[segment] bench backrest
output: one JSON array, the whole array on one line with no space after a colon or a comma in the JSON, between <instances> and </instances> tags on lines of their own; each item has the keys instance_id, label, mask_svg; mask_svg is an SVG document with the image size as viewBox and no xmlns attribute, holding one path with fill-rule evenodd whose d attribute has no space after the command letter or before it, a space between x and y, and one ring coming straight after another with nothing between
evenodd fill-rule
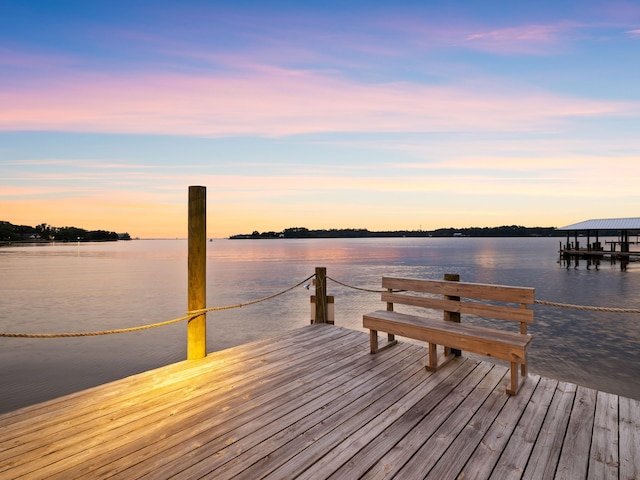
<instances>
[{"instance_id":1,"label":"bench backrest","mask_svg":"<svg viewBox=\"0 0 640 480\"><path fill-rule=\"evenodd\" d=\"M517 321L521 323L521 333L526 333L526 325L534 321L534 313L528 306L533 305L535 300L535 288L448 281L382 277L382 285L387 291L382 294L382 301L387 302L387 310L393 310L393 304L401 304L464 314L469 314L498 319ZM459 297L459 300L453 300L447 297ZM494 303L482 303L481 301Z\"/></svg>"}]
</instances>

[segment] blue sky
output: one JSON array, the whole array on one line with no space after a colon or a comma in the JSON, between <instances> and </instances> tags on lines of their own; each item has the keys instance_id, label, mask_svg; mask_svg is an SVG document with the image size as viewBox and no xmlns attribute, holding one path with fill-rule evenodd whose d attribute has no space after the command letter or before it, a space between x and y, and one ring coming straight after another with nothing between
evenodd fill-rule
<instances>
[{"instance_id":1,"label":"blue sky","mask_svg":"<svg viewBox=\"0 0 640 480\"><path fill-rule=\"evenodd\" d=\"M43 223L123 231L142 237L185 237L187 186L207 185L210 237L299 226L310 228L366 228L374 230L506 225L560 226L591 218L638 216L640 160L640 2L229 2L0 1L0 220L32 225Z\"/></svg>"}]
</instances>

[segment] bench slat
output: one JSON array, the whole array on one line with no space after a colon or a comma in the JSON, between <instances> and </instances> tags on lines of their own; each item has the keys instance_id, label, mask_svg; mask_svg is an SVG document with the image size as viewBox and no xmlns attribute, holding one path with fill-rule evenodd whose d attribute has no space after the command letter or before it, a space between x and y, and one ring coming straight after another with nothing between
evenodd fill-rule
<instances>
[{"instance_id":1,"label":"bench slat","mask_svg":"<svg viewBox=\"0 0 640 480\"><path fill-rule=\"evenodd\" d=\"M398 304L408 305L438 310L448 311L514 321L520 322L531 323L534 321L534 314L533 310L512 307L500 305L491 305L461 301L453 301L444 299L429 297L421 297L404 293L390 293L386 292L381 295L383 301Z\"/></svg>"},{"instance_id":2,"label":"bench slat","mask_svg":"<svg viewBox=\"0 0 640 480\"><path fill-rule=\"evenodd\" d=\"M437 320L396 312L380 310L364 315L363 326L371 330L384 332L459 349L473 352L522 364L526 362L525 350L531 339L531 335L508 332L467 324Z\"/></svg>"},{"instance_id":3,"label":"bench slat","mask_svg":"<svg viewBox=\"0 0 640 480\"><path fill-rule=\"evenodd\" d=\"M398 290L407 290L416 292L473 298L531 305L535 302L535 288L472 283L447 281L383 277L382 282L382 288Z\"/></svg>"}]
</instances>

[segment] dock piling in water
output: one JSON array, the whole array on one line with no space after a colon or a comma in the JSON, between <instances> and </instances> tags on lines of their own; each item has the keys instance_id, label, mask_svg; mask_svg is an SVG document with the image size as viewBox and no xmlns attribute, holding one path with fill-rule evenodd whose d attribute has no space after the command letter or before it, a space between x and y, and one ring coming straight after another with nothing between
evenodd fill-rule
<instances>
[{"instance_id":1,"label":"dock piling in water","mask_svg":"<svg viewBox=\"0 0 640 480\"><path fill-rule=\"evenodd\" d=\"M189 186L188 222L188 312L206 308L206 186ZM197 359L206 357L206 312L188 321L187 359Z\"/></svg>"}]
</instances>

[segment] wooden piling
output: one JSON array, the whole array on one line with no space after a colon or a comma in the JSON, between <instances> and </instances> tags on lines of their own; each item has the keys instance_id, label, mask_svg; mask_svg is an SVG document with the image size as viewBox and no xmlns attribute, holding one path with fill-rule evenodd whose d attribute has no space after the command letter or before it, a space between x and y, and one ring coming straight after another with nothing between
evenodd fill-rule
<instances>
[{"instance_id":1,"label":"wooden piling","mask_svg":"<svg viewBox=\"0 0 640 480\"><path fill-rule=\"evenodd\" d=\"M316 267L315 272L315 300L316 298L315 307L315 316L314 323L327 323L327 300L326 277L326 267Z\"/></svg>"},{"instance_id":2,"label":"wooden piling","mask_svg":"<svg viewBox=\"0 0 640 480\"><path fill-rule=\"evenodd\" d=\"M206 186L189 186L188 218L188 311L192 311L206 308ZM188 320L188 330L187 359L198 359L206 357L206 313Z\"/></svg>"}]
</instances>

